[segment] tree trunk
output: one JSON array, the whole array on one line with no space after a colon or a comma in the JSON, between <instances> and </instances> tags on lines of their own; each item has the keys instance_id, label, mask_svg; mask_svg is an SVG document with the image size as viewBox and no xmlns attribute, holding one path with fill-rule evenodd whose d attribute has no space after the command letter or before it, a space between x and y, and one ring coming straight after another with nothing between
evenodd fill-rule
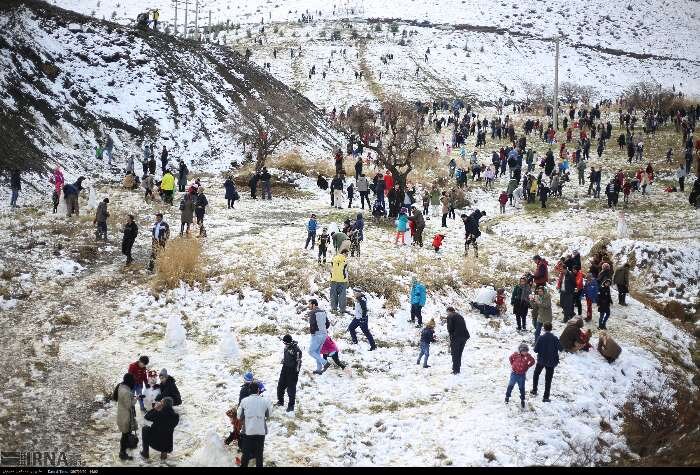
<instances>
[{"instance_id":1,"label":"tree trunk","mask_svg":"<svg viewBox=\"0 0 700 475\"><path fill-rule=\"evenodd\" d=\"M255 166L256 173L260 173L263 167L265 167L266 157L262 149L258 149L256 159L256 168Z\"/></svg>"}]
</instances>

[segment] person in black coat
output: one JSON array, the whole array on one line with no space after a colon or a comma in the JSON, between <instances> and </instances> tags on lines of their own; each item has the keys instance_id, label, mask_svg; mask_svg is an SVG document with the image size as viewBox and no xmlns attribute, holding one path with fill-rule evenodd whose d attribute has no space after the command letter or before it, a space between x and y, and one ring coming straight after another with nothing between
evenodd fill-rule
<instances>
[{"instance_id":1,"label":"person in black coat","mask_svg":"<svg viewBox=\"0 0 700 475\"><path fill-rule=\"evenodd\" d=\"M296 387L301 366L302 358L302 352L299 348L296 341L292 339L291 335L287 334L281 339L285 345L281 370L277 388L277 406L284 406L284 393L286 389L289 400L286 412L293 412L295 407Z\"/></svg>"},{"instance_id":2,"label":"person in black coat","mask_svg":"<svg viewBox=\"0 0 700 475\"><path fill-rule=\"evenodd\" d=\"M560 301L563 311L564 316L563 321L565 323L569 321L574 315L574 295L576 291L575 275L572 269L567 267L564 271L560 289Z\"/></svg>"},{"instance_id":3,"label":"person in black coat","mask_svg":"<svg viewBox=\"0 0 700 475\"><path fill-rule=\"evenodd\" d=\"M175 406L181 405L182 401L181 396L177 387L175 378L169 376L166 369L162 369L159 374L160 384L153 387L160 390L160 394L156 396L155 400L159 401L169 396L172 400L172 405Z\"/></svg>"},{"instance_id":4,"label":"person in black coat","mask_svg":"<svg viewBox=\"0 0 700 475\"><path fill-rule=\"evenodd\" d=\"M251 196L252 199L256 199L257 185L257 181L258 183L259 176L257 173L253 173L250 178L248 183L250 188Z\"/></svg>"},{"instance_id":5,"label":"person in black coat","mask_svg":"<svg viewBox=\"0 0 700 475\"><path fill-rule=\"evenodd\" d=\"M450 350L452 357L452 374L460 374L461 358L464 347L467 341L470 337L464 318L459 314L455 310L453 307L447 307L447 328L450 339Z\"/></svg>"},{"instance_id":6,"label":"person in black coat","mask_svg":"<svg viewBox=\"0 0 700 475\"><path fill-rule=\"evenodd\" d=\"M153 422L151 426L144 426L142 429L142 447L141 456L147 459L149 458L149 447L161 452L161 459L166 459L168 453L172 452L173 448L173 436L174 428L179 424L179 416L173 409L173 400L169 397L165 397L155 405L155 407L147 412L144 416L145 420Z\"/></svg>"},{"instance_id":7,"label":"person in black coat","mask_svg":"<svg viewBox=\"0 0 700 475\"><path fill-rule=\"evenodd\" d=\"M552 324L548 322L543 324L544 333L537 340L535 344L534 350L537 355L537 362L533 376L533 388L531 392L532 395L537 395L537 390L539 377L543 369L545 370L545 389L543 397L543 402L550 402L550 397L551 383L553 378L554 368L559 364L559 352L563 351L559 339L551 333L552 329Z\"/></svg>"},{"instance_id":8,"label":"person in black coat","mask_svg":"<svg viewBox=\"0 0 700 475\"><path fill-rule=\"evenodd\" d=\"M19 192L21 189L21 177L19 169L14 169L11 173L10 179L11 197L11 201L10 203L11 207L17 207L16 203L18 198Z\"/></svg>"},{"instance_id":9,"label":"person in black coat","mask_svg":"<svg viewBox=\"0 0 700 475\"><path fill-rule=\"evenodd\" d=\"M224 183L225 193L225 198L227 201L228 210L234 207L234 201L238 198L238 194L236 190L235 184L231 176L229 176Z\"/></svg>"},{"instance_id":10,"label":"person in black coat","mask_svg":"<svg viewBox=\"0 0 700 475\"><path fill-rule=\"evenodd\" d=\"M130 214L127 218L127 222L124 227L122 245L122 253L127 257L126 264L127 266L133 261L131 253L132 248L136 238L138 234L138 227L134 220L134 216Z\"/></svg>"}]
</instances>

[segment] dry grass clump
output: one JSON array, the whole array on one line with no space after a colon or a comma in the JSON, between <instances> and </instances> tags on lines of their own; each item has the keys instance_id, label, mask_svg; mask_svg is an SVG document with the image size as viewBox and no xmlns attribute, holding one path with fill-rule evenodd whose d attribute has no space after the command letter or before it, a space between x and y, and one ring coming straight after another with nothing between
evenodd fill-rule
<instances>
[{"instance_id":1,"label":"dry grass clump","mask_svg":"<svg viewBox=\"0 0 700 475\"><path fill-rule=\"evenodd\" d=\"M316 177L320 174L326 177L333 176L335 172L335 167L332 159L324 160L316 160L304 159L298 150L291 151L279 156L270 161L270 166L276 168L313 177Z\"/></svg>"},{"instance_id":2,"label":"dry grass clump","mask_svg":"<svg viewBox=\"0 0 700 475\"><path fill-rule=\"evenodd\" d=\"M378 269L372 269L370 265L359 269L355 266L349 266L349 283L351 287L359 287L370 294L377 295L385 299L385 309L392 311L400 307L400 303L399 298L400 292L407 292L406 288L388 276L386 272L382 272Z\"/></svg>"},{"instance_id":3,"label":"dry grass clump","mask_svg":"<svg viewBox=\"0 0 700 475\"><path fill-rule=\"evenodd\" d=\"M176 288L183 282L192 285L199 283L205 286L206 282L201 242L195 238L186 237L171 239L157 255L155 267L156 273L152 282L152 288L156 291Z\"/></svg>"}]
</instances>

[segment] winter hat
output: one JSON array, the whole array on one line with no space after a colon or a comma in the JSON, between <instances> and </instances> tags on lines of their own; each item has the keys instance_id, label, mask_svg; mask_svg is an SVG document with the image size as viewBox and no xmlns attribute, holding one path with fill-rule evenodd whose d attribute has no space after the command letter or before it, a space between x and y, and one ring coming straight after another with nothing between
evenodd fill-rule
<instances>
[{"instance_id":1,"label":"winter hat","mask_svg":"<svg viewBox=\"0 0 700 475\"><path fill-rule=\"evenodd\" d=\"M253 381L254 377L253 378L253 373L250 371L249 371L244 374L243 378L245 382L249 383Z\"/></svg>"},{"instance_id":2,"label":"winter hat","mask_svg":"<svg viewBox=\"0 0 700 475\"><path fill-rule=\"evenodd\" d=\"M291 343L293 341L291 335L287 334L282 338L282 340L283 342L289 344L287 343Z\"/></svg>"},{"instance_id":3,"label":"winter hat","mask_svg":"<svg viewBox=\"0 0 700 475\"><path fill-rule=\"evenodd\" d=\"M529 348L527 344L523 343L521 343L518 348L518 352L529 352Z\"/></svg>"},{"instance_id":4,"label":"winter hat","mask_svg":"<svg viewBox=\"0 0 700 475\"><path fill-rule=\"evenodd\" d=\"M164 368L160 370L159 376L164 377L168 377L168 374L166 369Z\"/></svg>"}]
</instances>

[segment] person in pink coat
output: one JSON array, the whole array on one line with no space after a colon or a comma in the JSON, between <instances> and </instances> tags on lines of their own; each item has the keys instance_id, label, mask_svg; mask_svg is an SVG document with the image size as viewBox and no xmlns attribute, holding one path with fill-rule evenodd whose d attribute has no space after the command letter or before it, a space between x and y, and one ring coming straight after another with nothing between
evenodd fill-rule
<instances>
[{"instance_id":1,"label":"person in pink coat","mask_svg":"<svg viewBox=\"0 0 700 475\"><path fill-rule=\"evenodd\" d=\"M59 204L61 192L65 181L64 177L58 165L54 170L52 175L49 180L55 186L55 190L52 197L53 207L53 213L55 214L57 210Z\"/></svg>"},{"instance_id":2,"label":"person in pink coat","mask_svg":"<svg viewBox=\"0 0 700 475\"><path fill-rule=\"evenodd\" d=\"M321 347L320 352L325 360L330 356L333 360L336 366L342 368L340 369L345 369L346 363L341 362L339 358L339 351L337 346L335 342L327 335L326 339Z\"/></svg>"}]
</instances>

